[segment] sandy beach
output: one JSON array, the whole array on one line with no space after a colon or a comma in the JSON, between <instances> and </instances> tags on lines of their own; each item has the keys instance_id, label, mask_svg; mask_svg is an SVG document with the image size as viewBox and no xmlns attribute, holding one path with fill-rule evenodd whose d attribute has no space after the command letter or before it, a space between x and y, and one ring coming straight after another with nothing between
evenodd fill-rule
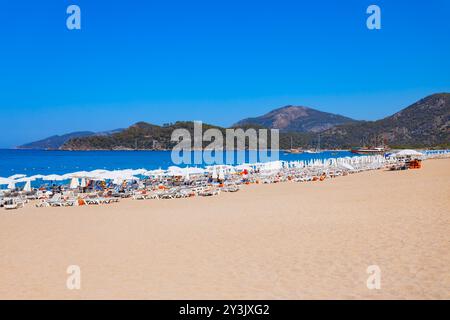
<instances>
[{"instance_id":1,"label":"sandy beach","mask_svg":"<svg viewBox=\"0 0 450 320\"><path fill-rule=\"evenodd\" d=\"M251 185L234 194L222 194L216 197L167 200L123 200L118 204L65 208L36 208L30 205L23 209L12 211L0 210L0 299L297 299L450 299L450 159L424 161L423 169L393 172L378 170L318 182ZM81 270L81 290L69 290L66 286L68 265L78 265ZM369 274L365 271L369 265L378 265L381 271L381 289L369 290L365 284Z\"/></svg>"}]
</instances>

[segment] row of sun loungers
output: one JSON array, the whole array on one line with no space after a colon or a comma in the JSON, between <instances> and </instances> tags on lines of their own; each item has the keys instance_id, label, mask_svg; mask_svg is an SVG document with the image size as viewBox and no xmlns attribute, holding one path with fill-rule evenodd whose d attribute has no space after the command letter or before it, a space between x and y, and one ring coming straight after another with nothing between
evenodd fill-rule
<instances>
[{"instance_id":1,"label":"row of sun loungers","mask_svg":"<svg viewBox=\"0 0 450 320\"><path fill-rule=\"evenodd\" d=\"M84 205L99 205L115 203L125 198L136 200L178 199L199 196L209 197L218 195L222 192L232 193L239 191L242 185L254 183L259 184L267 184L287 182L298 182L319 181L369 170L373 170L398 164L397 160L392 162L357 163L328 166L315 165L303 167L294 167L290 166L267 172L256 170L242 174L236 173L225 174L224 179L214 179L208 175L191 176L189 180L167 178L163 179L148 179L121 186L112 186L117 189L106 189L102 191L93 191L89 193L79 193L75 191L55 190L53 192L45 190L37 190L25 193L21 192L11 193L0 193L0 205L8 209L22 208L28 201L37 200L36 207L62 207Z\"/></svg>"}]
</instances>

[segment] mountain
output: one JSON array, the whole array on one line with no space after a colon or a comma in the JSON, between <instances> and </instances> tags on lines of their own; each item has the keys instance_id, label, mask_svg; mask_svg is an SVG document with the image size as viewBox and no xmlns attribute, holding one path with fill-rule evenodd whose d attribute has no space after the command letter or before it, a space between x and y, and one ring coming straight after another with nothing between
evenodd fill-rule
<instances>
[{"instance_id":1,"label":"mountain","mask_svg":"<svg viewBox=\"0 0 450 320\"><path fill-rule=\"evenodd\" d=\"M117 133L122 131L124 129L118 129L114 130L101 132L97 132L99 133L89 131L73 132L68 134L60 135L56 135L37 141L25 144L17 147L17 149L26 149L49 150L53 150L58 149L68 141L75 138L79 138L93 136L106 136Z\"/></svg>"},{"instance_id":2,"label":"mountain","mask_svg":"<svg viewBox=\"0 0 450 320\"><path fill-rule=\"evenodd\" d=\"M139 122L120 132L105 136L94 135L94 136L74 138L66 142L60 149L65 150L150 150L158 150L171 148L177 143L171 141L172 132L177 129L187 129L193 138L194 130L194 122L179 121L175 123L160 126L144 122ZM224 128L203 123L203 131L212 128L218 129L224 133ZM209 142L204 144L209 144Z\"/></svg>"},{"instance_id":3,"label":"mountain","mask_svg":"<svg viewBox=\"0 0 450 320\"><path fill-rule=\"evenodd\" d=\"M233 126L239 126L253 124L271 128L278 129L283 132L293 131L294 132L320 132L334 126L346 123L354 123L357 121L350 118L335 114L319 111L311 108L300 106L293 106L289 105L284 107L273 110L263 116L245 119L238 122Z\"/></svg>"},{"instance_id":4,"label":"mountain","mask_svg":"<svg viewBox=\"0 0 450 320\"><path fill-rule=\"evenodd\" d=\"M331 148L339 147L347 148L353 146L359 146L363 144L370 144L374 145L378 143L385 142L392 147L417 147L440 146L450 146L450 93L440 93L431 95L422 99L393 115L377 121L368 121L335 126L321 133L321 139L323 146Z\"/></svg>"},{"instance_id":5,"label":"mountain","mask_svg":"<svg viewBox=\"0 0 450 320\"><path fill-rule=\"evenodd\" d=\"M57 149L61 146L67 141L73 138L83 137L90 136L95 134L94 132L86 131L80 132L73 132L68 134L60 135L56 135L37 141L25 144L17 147L19 149L39 149L43 150L50 149Z\"/></svg>"},{"instance_id":6,"label":"mountain","mask_svg":"<svg viewBox=\"0 0 450 320\"><path fill-rule=\"evenodd\" d=\"M280 128L280 149L289 149L291 145L296 148L317 148L319 136L321 141L321 147L331 149L343 149L370 144L374 145L385 142L392 147L433 147L437 146L450 147L450 93L441 93L429 96L390 116L376 121L357 121L341 116L323 112L308 108L290 106L274 110L261 117L247 119L238 122L232 127L245 129L275 128ZM185 129L193 136L194 126L193 122L179 121L174 123L161 126L143 122L139 122L126 129L103 133L93 133L87 132L56 136L30 145L34 147L68 150L156 150L172 148L176 143L171 141L172 132L176 129ZM215 128L221 131L225 137L225 128L207 124L203 124L203 132L208 129ZM211 143L204 142L203 147Z\"/></svg>"}]
</instances>

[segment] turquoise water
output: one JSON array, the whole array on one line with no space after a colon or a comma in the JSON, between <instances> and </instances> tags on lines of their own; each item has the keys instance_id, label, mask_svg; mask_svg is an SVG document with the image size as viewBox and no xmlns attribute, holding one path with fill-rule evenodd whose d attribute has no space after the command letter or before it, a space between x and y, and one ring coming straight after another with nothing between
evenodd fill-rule
<instances>
[{"instance_id":1,"label":"turquoise water","mask_svg":"<svg viewBox=\"0 0 450 320\"><path fill-rule=\"evenodd\" d=\"M62 174L80 171L90 171L96 169L104 169L108 170L123 169L135 169L144 168L149 170L161 168L164 169L174 164L171 159L171 151L54 151L32 150L0 150L0 177L7 177L17 174L25 174L29 176L40 174L46 175L51 174ZM318 159L322 159L336 157L355 156L349 152L345 151L333 152L326 151L321 153L311 154L290 154L279 152L279 159L291 161L295 160ZM247 163L250 158L250 153L246 151L235 152L235 161L228 163L233 165L241 163L243 161L237 161L238 154L245 157ZM204 166L204 163L198 166ZM178 165L182 167L186 165Z\"/></svg>"}]
</instances>

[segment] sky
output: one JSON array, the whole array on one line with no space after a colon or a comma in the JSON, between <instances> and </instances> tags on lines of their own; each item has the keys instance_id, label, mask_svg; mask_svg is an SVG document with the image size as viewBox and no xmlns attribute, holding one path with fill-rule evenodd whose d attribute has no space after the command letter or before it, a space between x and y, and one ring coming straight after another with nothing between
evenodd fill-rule
<instances>
[{"instance_id":1,"label":"sky","mask_svg":"<svg viewBox=\"0 0 450 320\"><path fill-rule=\"evenodd\" d=\"M53 135L77 131L101 131L126 127L138 121L160 124L182 120L198 120L227 127L245 117L261 115L284 105L302 105L359 119L376 120L394 113L427 95L438 92L450 92L450 0L414 1L348 0L303 1L299 0L202 0L118 1L90 0L30 1L0 0L0 124L2 129L0 148L7 148ZM66 27L67 7L74 4L81 8L81 30L70 30ZM373 3L381 8L381 30L368 30L366 8Z\"/></svg>"}]
</instances>

